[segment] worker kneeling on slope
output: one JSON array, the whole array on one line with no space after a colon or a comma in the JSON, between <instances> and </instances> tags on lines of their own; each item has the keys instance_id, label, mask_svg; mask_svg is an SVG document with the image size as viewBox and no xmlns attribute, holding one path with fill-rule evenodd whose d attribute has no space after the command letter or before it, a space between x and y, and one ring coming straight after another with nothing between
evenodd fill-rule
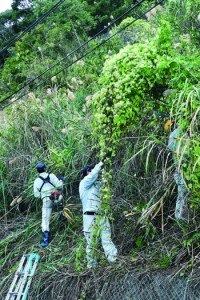
<instances>
[{"instance_id":1,"label":"worker kneeling on slope","mask_svg":"<svg viewBox=\"0 0 200 300\"><path fill-rule=\"evenodd\" d=\"M60 181L53 173L49 174L46 171L46 165L43 163L38 163L36 167L37 170L39 174L39 177L35 179L34 184L34 196L37 198L41 198L43 202L42 211L42 236L43 240L41 244L42 248L48 246L50 239L50 228L49 226L50 222L50 218L52 211L53 204L57 204L62 203L62 196L60 191L62 190L63 186L64 176L60 176Z\"/></svg>"},{"instance_id":2,"label":"worker kneeling on slope","mask_svg":"<svg viewBox=\"0 0 200 300\"><path fill-rule=\"evenodd\" d=\"M83 174L83 178L80 183L79 188L79 193L83 208L83 227L84 235L86 239L87 243L86 253L87 259L87 267L92 268L96 266L95 248L97 241L97 237L101 237L101 242L106 256L109 262L113 262L116 260L117 250L114 244L111 239L111 229L108 217L104 215L101 208L100 191L100 182L98 179L98 175L104 162L100 162L93 167L91 166L87 166L82 169Z\"/></svg>"}]
</instances>

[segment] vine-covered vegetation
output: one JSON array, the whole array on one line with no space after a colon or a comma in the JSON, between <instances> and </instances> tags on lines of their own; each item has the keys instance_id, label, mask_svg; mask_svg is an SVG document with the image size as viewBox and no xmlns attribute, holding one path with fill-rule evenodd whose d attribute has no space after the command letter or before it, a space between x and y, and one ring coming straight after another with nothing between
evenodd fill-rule
<instances>
[{"instance_id":1,"label":"vine-covered vegetation","mask_svg":"<svg viewBox=\"0 0 200 300\"><path fill-rule=\"evenodd\" d=\"M85 273L85 243L82 233L82 215L78 187L81 176L80 169L87 164L95 164L108 153L112 154L106 160L102 175L103 185L101 194L105 212L110 214L113 225L113 238L117 246L122 263L117 270L121 273L132 267L137 270L175 268L181 276L198 270L200 202L200 140L199 136L200 126L200 58L199 53L200 5L198 0L175 0L165 1L161 4L156 1L144 1L141 5L137 5L138 1L108 1L93 2L76 0L72 2L67 0L50 16L6 51L1 58L0 81L0 107L10 105L1 112L0 149L0 208L2 229L0 246L1 262L1 288L4 295L23 253L40 252L41 260L36 277L43 280L35 282L35 289L31 291L30 300L46 294L46 290L54 288L50 283L62 274L73 277ZM33 182L36 176L35 166L38 161L46 162L49 171L58 175L65 172L65 184L64 191L65 205L71 212L68 222L58 221L57 212L53 213L51 224L53 238L46 251L39 250L41 209L41 202L33 198ZM178 124L181 134L181 147L176 154L182 167L189 197L189 217L187 222L178 222L174 216L177 193L177 187L172 176L175 168L172 155L167 147L170 128L165 128L169 119ZM29 1L30 5L26 12L28 18L32 21L51 7L50 1ZM8 39L19 32L15 27L6 27L4 22L20 16L7 11L0 15L0 26ZM131 12L82 47L80 45L127 10L131 4L137 6ZM99 249L100 266L106 269L107 265ZM24 17L18 28L26 28L28 20ZM0 37L3 46L6 44L3 33ZM22 1L13 1L18 5ZM45 71L44 77L39 75Z\"/></svg>"}]
</instances>

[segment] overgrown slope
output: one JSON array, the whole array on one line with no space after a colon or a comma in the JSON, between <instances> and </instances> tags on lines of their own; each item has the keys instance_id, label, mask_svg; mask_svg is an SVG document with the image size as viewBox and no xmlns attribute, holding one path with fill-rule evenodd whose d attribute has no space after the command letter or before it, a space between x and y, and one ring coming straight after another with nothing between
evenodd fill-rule
<instances>
[{"instance_id":1,"label":"overgrown slope","mask_svg":"<svg viewBox=\"0 0 200 300\"><path fill-rule=\"evenodd\" d=\"M1 125L0 171L1 179L0 189L1 231L0 251L1 255L1 292L5 296L22 254L35 252L40 254L41 258L29 299L55 299L55 293L65 300L67 293L75 293L77 299L96 299L88 290L94 277L86 270L85 243L82 232L82 216L78 190L78 185L81 177L80 170L85 164L98 162L109 150L112 155L106 162L102 176L103 183L102 196L105 211L110 214L112 222L113 238L118 248L121 265L109 266L105 259L101 249L99 249L99 266L95 274L96 282L101 279L105 282L107 277L116 272L116 277L132 271L144 272L174 268L176 275L186 276L190 273L198 273L199 235L199 201L200 141L199 137L200 123L199 113L200 101L199 15L200 7L199 1L167 1L154 18L148 21L144 18L136 21L130 17L111 29L108 35L110 39L105 42L106 36L93 40L88 47L92 51L90 55L81 58L68 69L64 76L57 76L52 72L50 81L38 89L29 89L23 100L17 101L4 110L4 121ZM52 240L48 248L44 250L39 247L40 235L41 203L33 198L32 184L36 176L35 164L42 159L47 165L49 171L56 174L65 173L65 185L64 190L65 204L73 214L73 221L61 222L58 218L58 212L54 212L51 221ZM172 156L166 146L169 134L164 130L164 125L170 117L178 122L183 136L184 150L178 154L183 167L190 200L190 215L187 223L176 222L174 215L177 188L173 178L174 166ZM12 74L12 57L5 64L2 74ZM36 54L28 67L40 68L40 60ZM26 40L15 46L15 51L27 46ZM27 74L27 68L21 65L21 73ZM65 284L69 285L64 292L61 288ZM13 87L17 87L17 80L13 79ZM139 10L146 11L148 3ZM162 113L162 117L156 117L157 112Z\"/></svg>"}]
</instances>

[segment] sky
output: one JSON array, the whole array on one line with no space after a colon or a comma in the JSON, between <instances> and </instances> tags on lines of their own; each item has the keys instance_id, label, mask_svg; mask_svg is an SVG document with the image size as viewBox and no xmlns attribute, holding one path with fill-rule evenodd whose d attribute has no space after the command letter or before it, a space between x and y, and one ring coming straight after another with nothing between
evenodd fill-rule
<instances>
[{"instance_id":1,"label":"sky","mask_svg":"<svg viewBox=\"0 0 200 300\"><path fill-rule=\"evenodd\" d=\"M0 0L0 12L2 12L8 9L11 9L12 0Z\"/></svg>"}]
</instances>

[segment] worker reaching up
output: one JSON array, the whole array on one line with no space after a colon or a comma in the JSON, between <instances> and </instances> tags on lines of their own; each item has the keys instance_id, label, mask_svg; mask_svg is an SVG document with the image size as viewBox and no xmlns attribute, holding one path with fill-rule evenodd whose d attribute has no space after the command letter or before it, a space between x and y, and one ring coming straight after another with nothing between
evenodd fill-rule
<instances>
[{"instance_id":1,"label":"worker reaching up","mask_svg":"<svg viewBox=\"0 0 200 300\"><path fill-rule=\"evenodd\" d=\"M100 191L100 182L98 179L98 175L104 162L100 162L94 166L96 167L89 166L85 166L82 171L83 173L83 178L80 183L79 188L79 193L83 208L83 227L84 235L86 239L87 243L86 251L87 263L87 267L91 268L95 267L97 263L95 253L95 247L97 246L98 238L100 238L106 256L109 262L113 262L116 260L117 250L114 244L111 239L111 229L108 217L104 215L101 208Z\"/></svg>"},{"instance_id":2,"label":"worker reaching up","mask_svg":"<svg viewBox=\"0 0 200 300\"><path fill-rule=\"evenodd\" d=\"M50 217L52 212L52 208L54 203L60 203L62 200L62 196L60 192L58 191L61 191L63 187L64 176L60 176L60 181L53 173L49 174L46 171L46 165L43 163L38 163L36 167L37 170L39 174L39 177L35 179L34 184L34 197L42 199L43 203L42 208L42 236L43 240L41 244L42 248L48 246L50 239L50 228L49 226L50 222Z\"/></svg>"}]
</instances>

